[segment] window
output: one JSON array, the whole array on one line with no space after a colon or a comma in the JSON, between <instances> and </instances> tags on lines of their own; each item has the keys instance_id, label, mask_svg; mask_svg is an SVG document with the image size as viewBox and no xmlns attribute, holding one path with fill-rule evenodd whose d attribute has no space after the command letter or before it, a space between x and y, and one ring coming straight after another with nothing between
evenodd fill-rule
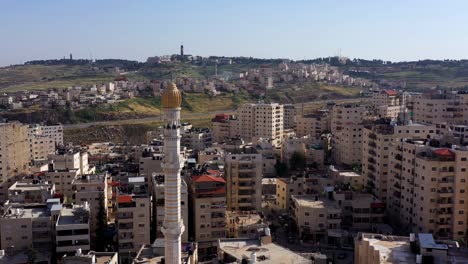
<instances>
[{"instance_id":1,"label":"window","mask_svg":"<svg viewBox=\"0 0 468 264\"><path fill-rule=\"evenodd\" d=\"M144 227L146 225L144 224L138 224L139 227Z\"/></svg>"}]
</instances>

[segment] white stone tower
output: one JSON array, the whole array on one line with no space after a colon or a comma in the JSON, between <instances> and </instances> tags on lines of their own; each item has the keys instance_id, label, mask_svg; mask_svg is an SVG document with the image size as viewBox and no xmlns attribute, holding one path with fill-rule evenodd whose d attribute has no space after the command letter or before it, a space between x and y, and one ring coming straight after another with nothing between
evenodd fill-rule
<instances>
[{"instance_id":1,"label":"white stone tower","mask_svg":"<svg viewBox=\"0 0 468 264\"><path fill-rule=\"evenodd\" d=\"M167 122L164 129L164 158L162 167L165 177L165 215L162 229L165 239L165 263L170 264L181 264L181 235L185 230L181 214L181 170L183 166L183 162L180 153L180 114L182 99L181 94L174 83L170 83L161 95L161 100L164 111L165 119Z\"/></svg>"}]
</instances>

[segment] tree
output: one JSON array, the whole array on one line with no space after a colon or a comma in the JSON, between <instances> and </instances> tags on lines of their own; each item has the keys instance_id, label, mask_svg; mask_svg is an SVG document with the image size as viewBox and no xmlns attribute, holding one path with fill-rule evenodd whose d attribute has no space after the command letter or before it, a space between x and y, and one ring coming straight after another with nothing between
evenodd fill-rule
<instances>
[{"instance_id":1,"label":"tree","mask_svg":"<svg viewBox=\"0 0 468 264\"><path fill-rule=\"evenodd\" d=\"M294 170L301 169L305 167L306 165L306 159L304 154L300 152L296 151L292 154L290 161L290 168L292 168Z\"/></svg>"},{"instance_id":2,"label":"tree","mask_svg":"<svg viewBox=\"0 0 468 264\"><path fill-rule=\"evenodd\" d=\"M96 249L101 252L104 251L108 241L107 240L105 232L107 227L107 219L105 211L106 201L104 200L104 196L102 192L99 197L99 209L97 214L97 218L96 235L98 239L102 239L102 241L96 241Z\"/></svg>"},{"instance_id":3,"label":"tree","mask_svg":"<svg viewBox=\"0 0 468 264\"><path fill-rule=\"evenodd\" d=\"M275 169L278 176L283 177L287 176L288 172L288 168L286 164L279 161L277 161L277 163L275 165Z\"/></svg>"}]
</instances>

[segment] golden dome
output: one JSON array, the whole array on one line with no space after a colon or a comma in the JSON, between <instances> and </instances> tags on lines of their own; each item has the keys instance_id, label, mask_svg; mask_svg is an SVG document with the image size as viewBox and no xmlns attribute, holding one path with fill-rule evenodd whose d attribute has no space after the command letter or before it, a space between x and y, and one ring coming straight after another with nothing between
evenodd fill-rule
<instances>
[{"instance_id":1,"label":"golden dome","mask_svg":"<svg viewBox=\"0 0 468 264\"><path fill-rule=\"evenodd\" d=\"M175 84L171 82L168 85L164 90L161 97L161 100L163 108L179 108L181 107L182 99L181 93L177 88Z\"/></svg>"}]
</instances>

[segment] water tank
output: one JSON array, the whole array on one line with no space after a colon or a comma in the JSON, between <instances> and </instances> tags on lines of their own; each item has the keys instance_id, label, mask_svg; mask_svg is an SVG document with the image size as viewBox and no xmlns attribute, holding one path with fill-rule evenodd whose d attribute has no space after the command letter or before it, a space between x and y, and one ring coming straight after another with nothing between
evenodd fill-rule
<instances>
[{"instance_id":1,"label":"water tank","mask_svg":"<svg viewBox=\"0 0 468 264\"><path fill-rule=\"evenodd\" d=\"M4 257L5 255L5 250L0 250L0 258Z\"/></svg>"},{"instance_id":2,"label":"water tank","mask_svg":"<svg viewBox=\"0 0 468 264\"><path fill-rule=\"evenodd\" d=\"M410 233L410 242L414 242L415 240L415 234L414 233Z\"/></svg>"},{"instance_id":3,"label":"water tank","mask_svg":"<svg viewBox=\"0 0 468 264\"><path fill-rule=\"evenodd\" d=\"M82 250L83 249L79 248L77 249L76 250L76 256L81 256L82 252Z\"/></svg>"},{"instance_id":4,"label":"water tank","mask_svg":"<svg viewBox=\"0 0 468 264\"><path fill-rule=\"evenodd\" d=\"M255 252L252 252L250 258L250 264L258 263L257 262L257 257Z\"/></svg>"},{"instance_id":5,"label":"water tank","mask_svg":"<svg viewBox=\"0 0 468 264\"><path fill-rule=\"evenodd\" d=\"M271 231L269 227L266 227L264 231L265 231L265 235L267 236L271 236Z\"/></svg>"},{"instance_id":6,"label":"water tank","mask_svg":"<svg viewBox=\"0 0 468 264\"><path fill-rule=\"evenodd\" d=\"M422 255L418 254L416 256L416 262L417 264L421 264L422 262Z\"/></svg>"}]
</instances>

